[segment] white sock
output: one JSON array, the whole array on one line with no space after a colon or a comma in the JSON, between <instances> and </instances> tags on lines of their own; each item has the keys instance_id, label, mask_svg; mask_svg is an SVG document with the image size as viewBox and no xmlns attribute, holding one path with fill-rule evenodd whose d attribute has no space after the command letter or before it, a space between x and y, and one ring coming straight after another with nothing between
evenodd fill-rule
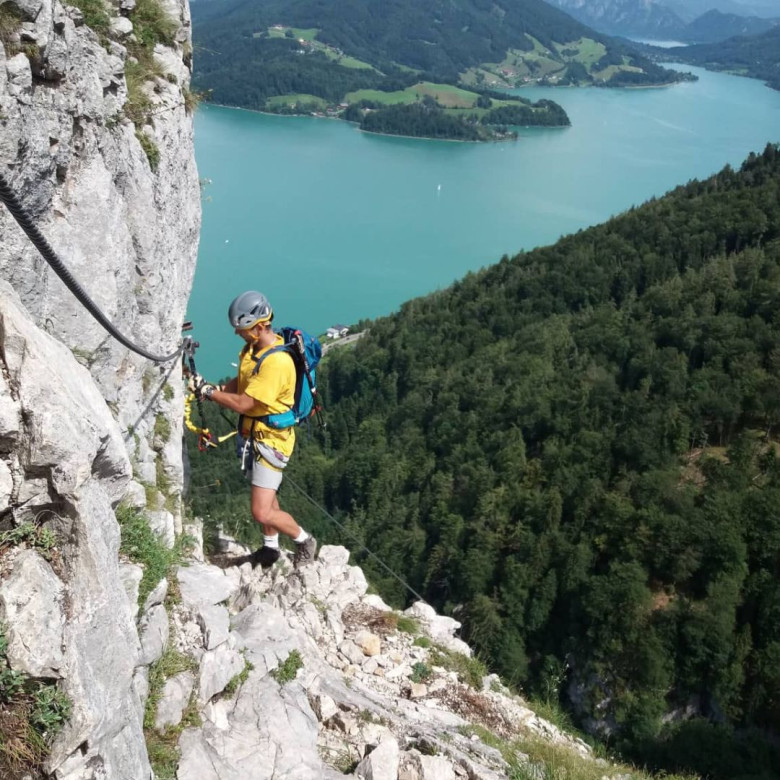
<instances>
[{"instance_id":1,"label":"white sock","mask_svg":"<svg viewBox=\"0 0 780 780\"><path fill-rule=\"evenodd\" d=\"M279 549L279 539L278 534L274 535L271 536L263 535L264 545L262 546L274 549Z\"/></svg>"},{"instance_id":2,"label":"white sock","mask_svg":"<svg viewBox=\"0 0 780 780\"><path fill-rule=\"evenodd\" d=\"M306 541L310 536L305 530L301 529L301 534L293 540L296 544L300 544Z\"/></svg>"}]
</instances>

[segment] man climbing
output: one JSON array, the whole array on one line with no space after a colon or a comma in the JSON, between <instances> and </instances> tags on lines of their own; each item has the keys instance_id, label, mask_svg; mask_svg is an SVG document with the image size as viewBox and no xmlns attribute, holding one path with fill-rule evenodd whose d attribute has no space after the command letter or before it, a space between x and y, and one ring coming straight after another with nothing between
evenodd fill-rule
<instances>
[{"instance_id":1,"label":"man climbing","mask_svg":"<svg viewBox=\"0 0 780 780\"><path fill-rule=\"evenodd\" d=\"M316 550L316 540L298 525L291 515L280 508L277 492L295 444L295 427L276 429L263 422L263 416L285 413L293 406L296 381L296 372L292 357L286 350L272 350L283 344L283 339L272 330L273 311L265 295L255 291L247 291L235 298L230 305L228 315L231 326L246 343L240 353L238 375L223 387L208 384L198 375L190 377L189 390L202 397L240 414L239 431L249 447L248 476L251 480L251 508L254 519L263 526L265 544L251 556L253 564L269 568L280 556L278 532L291 537L295 544L294 564L296 568L313 561Z\"/></svg>"}]
</instances>

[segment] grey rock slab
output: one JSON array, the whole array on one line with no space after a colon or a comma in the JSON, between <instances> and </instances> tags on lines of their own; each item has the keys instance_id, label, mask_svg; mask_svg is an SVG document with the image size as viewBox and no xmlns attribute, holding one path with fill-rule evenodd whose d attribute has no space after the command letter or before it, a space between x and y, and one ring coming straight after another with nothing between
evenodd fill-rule
<instances>
[{"instance_id":1,"label":"grey rock slab","mask_svg":"<svg viewBox=\"0 0 780 780\"><path fill-rule=\"evenodd\" d=\"M196 518L191 522L183 526L183 534L190 540L189 550L189 554L191 558L201 563L205 562L205 558L203 548L203 524L201 518Z\"/></svg>"},{"instance_id":2,"label":"grey rock slab","mask_svg":"<svg viewBox=\"0 0 780 780\"><path fill-rule=\"evenodd\" d=\"M64 689L73 703L71 717L53 742L47 765L50 774L56 770L66 778L78 777L76 766L86 767L88 761L101 762L107 777L149 777L149 769L137 696L133 686L133 673L137 663L140 647L129 603L120 579L118 558L119 532L109 496L97 480L91 480L80 489L78 498L71 501L72 521L68 543L62 550L70 604L78 606L65 625L63 643L67 673ZM75 762L72 773L60 773L58 768L70 755ZM81 748L86 741L90 747L86 756Z\"/></svg>"},{"instance_id":3,"label":"grey rock slab","mask_svg":"<svg viewBox=\"0 0 780 780\"><path fill-rule=\"evenodd\" d=\"M143 717L145 705L149 692L149 672L148 667L140 666L135 669L133 677L133 687L139 703L140 711L140 716Z\"/></svg>"},{"instance_id":4,"label":"grey rock slab","mask_svg":"<svg viewBox=\"0 0 780 780\"><path fill-rule=\"evenodd\" d=\"M328 545L323 545L320 549L318 555L318 560L322 565L339 569L345 568L348 564L350 553L348 549L342 546Z\"/></svg>"},{"instance_id":5,"label":"grey rock slab","mask_svg":"<svg viewBox=\"0 0 780 780\"><path fill-rule=\"evenodd\" d=\"M403 613L418 620L423 626L426 631L435 641L451 651L460 653L468 657L472 656L472 650L466 643L454 636L455 632L462 627L460 623L452 618L438 615L431 606L422 602L416 602Z\"/></svg>"},{"instance_id":6,"label":"grey rock slab","mask_svg":"<svg viewBox=\"0 0 780 780\"><path fill-rule=\"evenodd\" d=\"M17 441L21 428L21 409L19 403L11 396L11 392L1 372L0 373L0 444L4 450L9 447Z\"/></svg>"},{"instance_id":7,"label":"grey rock slab","mask_svg":"<svg viewBox=\"0 0 780 780\"><path fill-rule=\"evenodd\" d=\"M47 479L42 478L38 479L28 479L22 482L19 488L16 499L17 505L44 505L53 503L53 497L49 489L49 483Z\"/></svg>"},{"instance_id":8,"label":"grey rock slab","mask_svg":"<svg viewBox=\"0 0 780 780\"><path fill-rule=\"evenodd\" d=\"M34 550L24 550L15 559L11 573L0 585L0 618L7 626L8 649L7 656L12 668L35 678L59 678L64 662L62 646L65 621L64 608L64 586L47 562Z\"/></svg>"},{"instance_id":9,"label":"grey rock slab","mask_svg":"<svg viewBox=\"0 0 780 780\"><path fill-rule=\"evenodd\" d=\"M422 780L457 780L457 776L451 763L441 756L434 756L420 755L419 759L422 771L421 776Z\"/></svg>"},{"instance_id":10,"label":"grey rock slab","mask_svg":"<svg viewBox=\"0 0 780 780\"><path fill-rule=\"evenodd\" d=\"M48 81L59 81L65 77L68 71L69 53L66 42L59 37L55 36L49 43L46 48L44 66L42 76Z\"/></svg>"},{"instance_id":11,"label":"grey rock slab","mask_svg":"<svg viewBox=\"0 0 780 780\"><path fill-rule=\"evenodd\" d=\"M146 492L144 487L138 482L134 480L130 480L128 483L127 488L122 500L124 504L128 506L141 509L146 507Z\"/></svg>"},{"instance_id":12,"label":"grey rock slab","mask_svg":"<svg viewBox=\"0 0 780 780\"><path fill-rule=\"evenodd\" d=\"M308 780L343 777L323 764L317 750L317 720L300 685L291 683L281 687L272 679L252 672L229 710L223 716L225 728L220 728L208 721L201 729L185 729L180 740L181 757L177 775L178 780Z\"/></svg>"},{"instance_id":13,"label":"grey rock slab","mask_svg":"<svg viewBox=\"0 0 780 780\"><path fill-rule=\"evenodd\" d=\"M382 611L388 612L392 611L392 607L386 604L380 596L376 594L366 594L362 599L363 603L373 607Z\"/></svg>"},{"instance_id":14,"label":"grey rock slab","mask_svg":"<svg viewBox=\"0 0 780 780\"><path fill-rule=\"evenodd\" d=\"M20 462L25 471L48 472L51 489L64 496L75 493L86 481L94 477L100 479L101 489L117 502L124 493L131 469L118 426L86 369L77 362L70 350L37 328L30 319L13 288L0 278L0 341L11 384L16 388L24 422L23 436L24 446L19 452ZM43 374L50 379L45 384L39 380Z\"/></svg>"},{"instance_id":15,"label":"grey rock slab","mask_svg":"<svg viewBox=\"0 0 780 780\"><path fill-rule=\"evenodd\" d=\"M231 626L239 644L245 651L246 657L256 668L256 672L262 676L274 669L287 658L292 650L299 648L300 640L289 624L284 613L267 602L253 603L232 619Z\"/></svg>"},{"instance_id":16,"label":"grey rock slab","mask_svg":"<svg viewBox=\"0 0 780 780\"><path fill-rule=\"evenodd\" d=\"M200 665L198 700L202 707L215 695L223 691L232 678L244 670L245 662L242 656L234 646L234 642L227 642L210 651L206 651L201 658Z\"/></svg>"},{"instance_id":17,"label":"grey rock slab","mask_svg":"<svg viewBox=\"0 0 780 780\"><path fill-rule=\"evenodd\" d=\"M151 665L161 658L168 644L170 631L168 613L163 605L158 605L151 608L141 621L140 630L141 653L138 664L145 665Z\"/></svg>"},{"instance_id":18,"label":"grey rock slab","mask_svg":"<svg viewBox=\"0 0 780 780\"><path fill-rule=\"evenodd\" d=\"M227 640L230 632L230 618L227 608L217 605L207 605L199 608L197 615L197 620L203 632L205 650L212 650Z\"/></svg>"},{"instance_id":19,"label":"grey rock slab","mask_svg":"<svg viewBox=\"0 0 780 780\"><path fill-rule=\"evenodd\" d=\"M0 513L4 511L8 508L13 491L14 485L13 476L10 468L4 460L0 459Z\"/></svg>"},{"instance_id":20,"label":"grey rock slab","mask_svg":"<svg viewBox=\"0 0 780 780\"><path fill-rule=\"evenodd\" d=\"M120 16L121 17L115 17L111 19L110 26L111 32L117 37L122 38L130 35L133 31L133 25L129 18Z\"/></svg>"},{"instance_id":21,"label":"grey rock slab","mask_svg":"<svg viewBox=\"0 0 780 780\"><path fill-rule=\"evenodd\" d=\"M119 573L121 581L126 593L133 617L137 616L139 609L138 602L140 585L143 575L143 567L137 564L131 563L121 563L119 566Z\"/></svg>"},{"instance_id":22,"label":"grey rock slab","mask_svg":"<svg viewBox=\"0 0 780 780\"><path fill-rule=\"evenodd\" d=\"M21 101L28 101L32 86L32 74L30 66L30 62L26 55L20 53L6 60L6 65L8 81L7 87L9 94Z\"/></svg>"},{"instance_id":23,"label":"grey rock slab","mask_svg":"<svg viewBox=\"0 0 780 780\"><path fill-rule=\"evenodd\" d=\"M43 5L43 0L15 0L15 4L19 9L22 12L23 18L34 21L39 14Z\"/></svg>"},{"instance_id":24,"label":"grey rock slab","mask_svg":"<svg viewBox=\"0 0 780 780\"><path fill-rule=\"evenodd\" d=\"M338 712L338 707L332 697L323 693L315 693L309 695L310 703L320 722L324 722L334 715Z\"/></svg>"},{"instance_id":25,"label":"grey rock slab","mask_svg":"<svg viewBox=\"0 0 780 780\"><path fill-rule=\"evenodd\" d=\"M398 741L394 736L387 736L370 754L359 763L354 772L355 776L364 780L397 780L398 776L400 753Z\"/></svg>"},{"instance_id":26,"label":"grey rock slab","mask_svg":"<svg viewBox=\"0 0 780 780\"><path fill-rule=\"evenodd\" d=\"M175 726L181 722L182 716L189 703L195 682L195 678L192 673L185 671L166 680L161 693L155 720L155 728L162 731L168 726Z\"/></svg>"},{"instance_id":27,"label":"grey rock slab","mask_svg":"<svg viewBox=\"0 0 780 780\"><path fill-rule=\"evenodd\" d=\"M163 603L168 595L169 585L167 578L163 578L153 589L148 595L144 605L144 613L155 606Z\"/></svg>"},{"instance_id":28,"label":"grey rock slab","mask_svg":"<svg viewBox=\"0 0 780 780\"><path fill-rule=\"evenodd\" d=\"M176 571L181 593L182 603L186 606L196 609L201 606L218 604L229 599L236 589L235 583L225 576L224 572L217 567L202 563L194 563L189 566L178 567Z\"/></svg>"},{"instance_id":29,"label":"grey rock slab","mask_svg":"<svg viewBox=\"0 0 780 780\"><path fill-rule=\"evenodd\" d=\"M357 665L362 665L364 658L364 653L355 643L350 640L344 640L339 646L339 652L351 663Z\"/></svg>"},{"instance_id":30,"label":"grey rock slab","mask_svg":"<svg viewBox=\"0 0 780 780\"><path fill-rule=\"evenodd\" d=\"M175 523L173 514L166 510L147 510L146 514L151 528L165 546L169 549L173 548L175 541Z\"/></svg>"}]
</instances>

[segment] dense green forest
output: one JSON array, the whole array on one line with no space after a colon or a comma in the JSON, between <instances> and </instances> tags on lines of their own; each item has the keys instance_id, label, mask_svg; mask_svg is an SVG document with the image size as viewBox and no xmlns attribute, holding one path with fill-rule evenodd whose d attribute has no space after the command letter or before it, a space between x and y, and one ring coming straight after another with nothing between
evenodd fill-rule
<instances>
[{"instance_id":1,"label":"dense green forest","mask_svg":"<svg viewBox=\"0 0 780 780\"><path fill-rule=\"evenodd\" d=\"M664 59L671 58L675 61L680 61L714 70L724 70L763 80L772 88L780 90L780 24L760 35L735 37L716 44L706 44L666 49L660 53Z\"/></svg>"},{"instance_id":2,"label":"dense green forest","mask_svg":"<svg viewBox=\"0 0 780 780\"><path fill-rule=\"evenodd\" d=\"M552 79L552 83L663 84L679 80L679 75L659 67L630 48L597 33L540 0L452 0L421 4L413 0L348 0L329 4L316 0L269 0L261 4L244 0L200 0L192 5L195 54L194 86L207 91L214 102L263 109L271 97L305 94L340 103L349 92L361 89L397 90L421 80L452 84L468 81L471 87L496 85L503 86Z\"/></svg>"},{"instance_id":3,"label":"dense green forest","mask_svg":"<svg viewBox=\"0 0 780 780\"><path fill-rule=\"evenodd\" d=\"M319 370L329 424L324 434L302 437L281 500L325 541L345 543L384 597L402 606L409 593L362 551L365 544L437 608L462 620L464 637L490 666L531 695L557 694L578 720L634 760L664 770L691 769L711 778L774 778L780 774L780 753L767 737L780 728L780 148L771 145L741 166L689 184L601 225L469 275L446 290L408 302L396 315L375 321L355 347L330 351ZM240 535L251 534L246 492L228 449L205 457L193 454L192 509ZM300 486L344 526L343 532L312 507L293 485ZM663 726L663 715L687 709L701 717Z\"/></svg>"},{"instance_id":4,"label":"dense green forest","mask_svg":"<svg viewBox=\"0 0 780 780\"><path fill-rule=\"evenodd\" d=\"M477 125L460 118L450 116L436 106L425 106L420 104L388 106L380 110L372 110L364 114L360 122L360 128L366 131L389 134L468 141L487 140L489 136Z\"/></svg>"},{"instance_id":5,"label":"dense green forest","mask_svg":"<svg viewBox=\"0 0 780 780\"><path fill-rule=\"evenodd\" d=\"M420 103L383 106L364 101L350 106L344 113L344 119L359 122L361 129L370 132L419 137L468 141L496 140L511 137L516 138L516 133L509 130L507 126L568 126L570 122L564 110L558 104L544 99L533 104L526 100L518 100L509 105L502 105L492 108L492 99L482 96L476 107L483 109L481 115L469 110L448 113L430 97Z\"/></svg>"}]
</instances>

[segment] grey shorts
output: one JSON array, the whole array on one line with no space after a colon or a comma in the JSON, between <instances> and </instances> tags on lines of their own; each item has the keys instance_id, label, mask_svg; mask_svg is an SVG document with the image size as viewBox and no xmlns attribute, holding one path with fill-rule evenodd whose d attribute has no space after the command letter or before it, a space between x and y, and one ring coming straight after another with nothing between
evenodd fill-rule
<instances>
[{"instance_id":1,"label":"grey shorts","mask_svg":"<svg viewBox=\"0 0 780 780\"><path fill-rule=\"evenodd\" d=\"M260 441L254 441L252 466L247 475L253 486L275 490L278 490L283 478L283 470L289 461L289 457Z\"/></svg>"},{"instance_id":2,"label":"grey shorts","mask_svg":"<svg viewBox=\"0 0 780 780\"><path fill-rule=\"evenodd\" d=\"M250 479L253 486L275 490L278 490L281 484L283 476L283 472L268 465L262 460L258 460L253 463L252 469L246 474Z\"/></svg>"}]
</instances>

